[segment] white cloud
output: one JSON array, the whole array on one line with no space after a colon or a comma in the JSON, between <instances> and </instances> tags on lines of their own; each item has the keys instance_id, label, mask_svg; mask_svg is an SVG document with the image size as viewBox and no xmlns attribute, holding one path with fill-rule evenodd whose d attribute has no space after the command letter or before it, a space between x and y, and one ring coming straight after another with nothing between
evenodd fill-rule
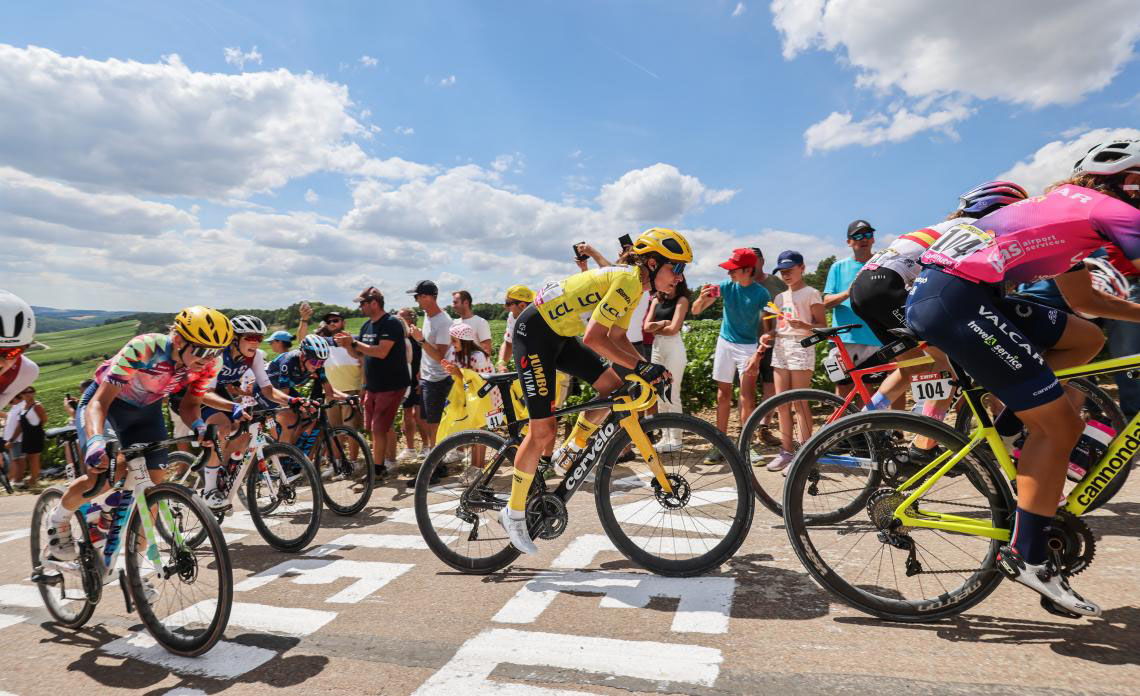
<instances>
[{"instance_id":1,"label":"white cloud","mask_svg":"<svg viewBox=\"0 0 1140 696\"><path fill-rule=\"evenodd\" d=\"M394 132L399 135L408 136L416 134L414 128L410 127L396 126Z\"/></svg>"},{"instance_id":2,"label":"white cloud","mask_svg":"<svg viewBox=\"0 0 1140 696\"><path fill-rule=\"evenodd\" d=\"M735 195L735 190L715 190L707 188L695 177L684 175L673 165L658 163L649 167L628 172L615 182L604 185L597 200L609 214L618 219L640 222L670 223L679 219L684 215L704 205L725 203Z\"/></svg>"},{"instance_id":3,"label":"white cloud","mask_svg":"<svg viewBox=\"0 0 1140 696\"><path fill-rule=\"evenodd\" d=\"M1132 0L1104 0L1094 3L1073 3L1062 0L1013 0L967 11L961 4L926 0L774 0L771 5L774 25L782 37L784 58L791 60L804 51L818 49L836 53L839 62L856 70L856 85L871 89L886 99L897 89L913 102L947 96L962 109L973 99L991 99L1032 107L1074 103L1107 86L1134 55L1134 44L1140 37L1140 4ZM955 120L960 111L946 109L942 117ZM871 122L870 126L880 125L877 114L856 123ZM829 119L833 128L843 114L832 114ZM910 105L908 110L921 113L926 110Z\"/></svg>"},{"instance_id":4,"label":"white cloud","mask_svg":"<svg viewBox=\"0 0 1140 696\"><path fill-rule=\"evenodd\" d=\"M732 17L738 17L744 14L748 10L744 2L738 2L731 14Z\"/></svg>"},{"instance_id":5,"label":"white cloud","mask_svg":"<svg viewBox=\"0 0 1140 696\"><path fill-rule=\"evenodd\" d=\"M306 190L304 196L304 200L308 203L312 204L316 204L319 200L319 195L311 188Z\"/></svg>"},{"instance_id":6,"label":"white cloud","mask_svg":"<svg viewBox=\"0 0 1140 696\"><path fill-rule=\"evenodd\" d=\"M271 191L290 181L321 170L333 170L365 176L402 176L432 169L391 160L378 161L366 154L354 140L369 138L369 130L350 114L352 104L347 87L311 74L295 74L283 69L232 75L191 71L176 55L155 63L66 57L41 47L20 48L0 45L0 161L36 176L68 181L80 186L137 194L180 195L211 199L244 198L256 192Z\"/></svg>"},{"instance_id":7,"label":"white cloud","mask_svg":"<svg viewBox=\"0 0 1140 696\"><path fill-rule=\"evenodd\" d=\"M439 86L444 87L450 87L456 84L456 75L451 75L445 78L444 78L439 81Z\"/></svg>"},{"instance_id":8,"label":"white cloud","mask_svg":"<svg viewBox=\"0 0 1140 696\"><path fill-rule=\"evenodd\" d=\"M1129 128L1103 128L1088 131L1070 140L1058 140L1047 143L1026 159L1018 162L1009 169L995 177L1019 183L1032 195L1039 194L1049 185L1065 178L1071 173L1074 164L1094 145L1116 139L1140 139L1140 130ZM1067 131L1066 137L1073 135Z\"/></svg>"},{"instance_id":9,"label":"white cloud","mask_svg":"<svg viewBox=\"0 0 1140 696\"><path fill-rule=\"evenodd\" d=\"M262 63L262 56L255 45L249 52L243 53L240 47L230 47L224 48L224 56L225 62L238 68L243 71L246 63L255 63L259 65Z\"/></svg>"},{"instance_id":10,"label":"white cloud","mask_svg":"<svg viewBox=\"0 0 1140 696\"><path fill-rule=\"evenodd\" d=\"M363 55L359 58L359 62L365 67L376 67L378 64L378 59L367 55Z\"/></svg>"},{"instance_id":11,"label":"white cloud","mask_svg":"<svg viewBox=\"0 0 1140 696\"><path fill-rule=\"evenodd\" d=\"M923 131L934 130L954 139L958 139L952 125L971 115L974 110L957 103L925 114L915 113L904 107L899 107L889 116L877 113L861 121L854 121L851 112L839 113L834 111L825 119L809 127L804 134L806 151L810 154L816 151L827 151L851 145L871 146L887 142L902 142Z\"/></svg>"}]
</instances>

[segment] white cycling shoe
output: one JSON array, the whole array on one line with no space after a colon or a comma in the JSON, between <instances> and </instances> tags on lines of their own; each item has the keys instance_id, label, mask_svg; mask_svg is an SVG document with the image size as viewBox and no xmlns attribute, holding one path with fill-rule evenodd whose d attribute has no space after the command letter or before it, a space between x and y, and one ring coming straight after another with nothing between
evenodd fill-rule
<instances>
[{"instance_id":1,"label":"white cycling shoe","mask_svg":"<svg viewBox=\"0 0 1140 696\"><path fill-rule=\"evenodd\" d=\"M227 497L222 494L220 490L215 488L211 490L203 492L201 496L211 510L215 512L227 511L230 507Z\"/></svg>"},{"instance_id":2,"label":"white cycling shoe","mask_svg":"<svg viewBox=\"0 0 1140 696\"><path fill-rule=\"evenodd\" d=\"M506 530L513 546L522 553L531 554L537 553L538 549L530 537L525 517L521 519L512 518L509 513L509 506L504 506L500 512L500 523Z\"/></svg>"},{"instance_id":3,"label":"white cycling shoe","mask_svg":"<svg viewBox=\"0 0 1140 696\"><path fill-rule=\"evenodd\" d=\"M1085 599L1069 586L1068 581L1058 573L1050 561L1038 565L1028 564L1011 546L1002 546L999 550L997 566L1009 578L1034 590L1042 596L1042 606L1051 613L1069 616L1075 618L1082 616L1095 617L1100 615L1101 609L1097 604Z\"/></svg>"},{"instance_id":4,"label":"white cycling shoe","mask_svg":"<svg viewBox=\"0 0 1140 696\"><path fill-rule=\"evenodd\" d=\"M47 554L49 558L59 561L73 561L79 556L69 523L65 522L59 525L54 525L47 530Z\"/></svg>"}]
</instances>

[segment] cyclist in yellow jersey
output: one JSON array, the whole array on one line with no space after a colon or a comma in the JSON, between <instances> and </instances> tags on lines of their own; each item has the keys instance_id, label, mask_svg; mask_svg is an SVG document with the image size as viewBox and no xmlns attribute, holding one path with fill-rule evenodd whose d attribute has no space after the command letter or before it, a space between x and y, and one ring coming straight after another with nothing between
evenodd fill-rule
<instances>
[{"instance_id":1,"label":"cyclist in yellow jersey","mask_svg":"<svg viewBox=\"0 0 1140 696\"><path fill-rule=\"evenodd\" d=\"M529 535L525 517L526 496L534 476L540 454L554 444L557 422L551 415L555 396L556 371L566 372L592 385L600 395L607 395L621 385L621 378L603 363L599 355L651 382L669 375L664 366L645 361L629 341L626 332L640 296L649 289L671 294L692 257L691 247L682 235L670 229L652 228L638 237L629 253L621 259L629 263L579 273L556 283L549 283L537 293L533 304L525 309L517 318L512 339L513 351L530 418L530 427L517 451L509 504L502 509L500 520L516 549L530 554L538 551ZM606 408L581 414L569 438L583 447L606 415Z\"/></svg>"}]
</instances>

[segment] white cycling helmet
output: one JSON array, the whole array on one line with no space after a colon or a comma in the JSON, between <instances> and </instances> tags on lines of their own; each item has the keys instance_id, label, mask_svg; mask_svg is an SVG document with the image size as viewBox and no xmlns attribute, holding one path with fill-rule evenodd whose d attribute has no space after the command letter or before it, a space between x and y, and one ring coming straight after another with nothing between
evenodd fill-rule
<instances>
[{"instance_id":1,"label":"white cycling helmet","mask_svg":"<svg viewBox=\"0 0 1140 696\"><path fill-rule=\"evenodd\" d=\"M256 334L265 335L268 331L267 327L261 319L255 316L249 315L240 315L234 317L230 320L235 336L239 336L245 334Z\"/></svg>"},{"instance_id":2,"label":"white cycling helmet","mask_svg":"<svg viewBox=\"0 0 1140 696\"><path fill-rule=\"evenodd\" d=\"M1089 269L1093 288L1109 295L1125 300L1129 298L1131 289L1130 284L1126 277L1108 261L1102 258L1086 258L1083 264ZM1075 312L1084 319L1091 319L1096 317L1082 312Z\"/></svg>"},{"instance_id":3,"label":"white cycling helmet","mask_svg":"<svg viewBox=\"0 0 1140 696\"><path fill-rule=\"evenodd\" d=\"M1140 173L1140 140L1116 140L1094 146L1079 160L1074 165L1073 174L1115 175L1130 170L1134 170Z\"/></svg>"},{"instance_id":4,"label":"white cycling helmet","mask_svg":"<svg viewBox=\"0 0 1140 696\"><path fill-rule=\"evenodd\" d=\"M0 347L10 347L25 346L31 344L34 338L36 322L33 310L26 302L17 296L5 290L0 290Z\"/></svg>"},{"instance_id":5,"label":"white cycling helmet","mask_svg":"<svg viewBox=\"0 0 1140 696\"><path fill-rule=\"evenodd\" d=\"M330 353L329 345L324 338L314 334L310 334L305 336L300 345L300 349L303 356L310 358L321 360L327 360Z\"/></svg>"}]
</instances>

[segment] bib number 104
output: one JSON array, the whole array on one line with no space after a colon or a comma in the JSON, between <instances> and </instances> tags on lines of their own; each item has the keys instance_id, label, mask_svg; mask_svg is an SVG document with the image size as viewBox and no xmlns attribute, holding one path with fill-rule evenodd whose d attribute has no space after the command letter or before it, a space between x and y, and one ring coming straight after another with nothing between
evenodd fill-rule
<instances>
[{"instance_id":1,"label":"bib number 104","mask_svg":"<svg viewBox=\"0 0 1140 696\"><path fill-rule=\"evenodd\" d=\"M911 384L912 395L915 401L938 400L949 398L951 391L951 380L949 374L936 372L915 375L912 379Z\"/></svg>"}]
</instances>

